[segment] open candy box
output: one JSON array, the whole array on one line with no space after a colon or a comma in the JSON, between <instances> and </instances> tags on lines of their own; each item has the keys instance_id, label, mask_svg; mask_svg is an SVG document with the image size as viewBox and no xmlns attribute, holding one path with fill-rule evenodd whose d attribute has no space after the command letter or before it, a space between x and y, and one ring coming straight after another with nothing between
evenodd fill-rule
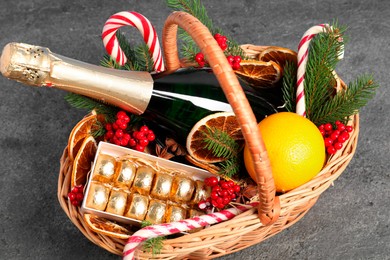
<instances>
[{"instance_id":1,"label":"open candy box","mask_svg":"<svg viewBox=\"0 0 390 260\"><path fill-rule=\"evenodd\" d=\"M85 196L82 204L81 211L126 224L140 226L141 222L145 220L153 224L172 222L204 214L197 206L200 201L210 196L210 187L205 186L203 180L213 175L207 171L175 162L104 142L100 142L86 187Z\"/></svg>"}]
</instances>

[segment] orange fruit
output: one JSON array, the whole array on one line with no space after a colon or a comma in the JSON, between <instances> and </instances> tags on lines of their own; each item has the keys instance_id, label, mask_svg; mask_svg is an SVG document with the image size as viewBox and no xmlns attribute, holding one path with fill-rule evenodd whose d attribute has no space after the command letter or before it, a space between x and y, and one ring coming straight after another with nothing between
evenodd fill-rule
<instances>
[{"instance_id":1,"label":"orange fruit","mask_svg":"<svg viewBox=\"0 0 390 260\"><path fill-rule=\"evenodd\" d=\"M69 137L68 142L68 155L71 160L75 160L74 159L82 143L85 138L91 135L91 130L93 126L96 122L97 121L97 117L96 113L93 112L92 114L84 118L76 124L76 125L72 130Z\"/></svg>"},{"instance_id":2,"label":"orange fruit","mask_svg":"<svg viewBox=\"0 0 390 260\"><path fill-rule=\"evenodd\" d=\"M205 117L195 124L190 132L187 137L186 146L188 154L196 160L200 162L210 163L214 163L223 161L226 159L223 157L218 157L214 155L211 150L205 148L206 143L204 139L211 136L209 130L213 130L215 128L227 133L230 136L237 141L243 143L243 138L240 127L233 112L218 112Z\"/></svg>"},{"instance_id":3,"label":"orange fruit","mask_svg":"<svg viewBox=\"0 0 390 260\"><path fill-rule=\"evenodd\" d=\"M132 233L126 228L118 224L103 218L96 216L92 214L84 214L84 218L86 222L86 223L90 228L92 230L97 233L108 236L121 239L128 239L131 235Z\"/></svg>"},{"instance_id":4,"label":"orange fruit","mask_svg":"<svg viewBox=\"0 0 390 260\"><path fill-rule=\"evenodd\" d=\"M288 61L296 65L297 65L297 53L294 51L290 49L281 47L273 46L269 46L271 47L268 47L259 54L259 58L257 58L261 61L265 61L266 62L271 61L275 62L283 69L287 61Z\"/></svg>"},{"instance_id":5,"label":"orange fruit","mask_svg":"<svg viewBox=\"0 0 390 260\"><path fill-rule=\"evenodd\" d=\"M267 117L260 122L258 126L265 144L270 161L271 167L277 192L285 192L293 189L309 181L320 172L324 164L326 156L323 138L316 125L306 118L291 112L280 112ZM244 158L245 166L252 179L256 180L256 176L254 170L253 162L248 148L244 147Z\"/></svg>"},{"instance_id":6,"label":"orange fruit","mask_svg":"<svg viewBox=\"0 0 390 260\"><path fill-rule=\"evenodd\" d=\"M269 87L273 85L279 81L281 77L281 68L276 62L270 61L246 60L242 60L240 64L240 68L234 71L239 78L255 88Z\"/></svg>"},{"instance_id":7,"label":"orange fruit","mask_svg":"<svg viewBox=\"0 0 390 260\"><path fill-rule=\"evenodd\" d=\"M71 180L71 187L78 185L85 185L88 173L91 168L91 164L94 159L96 153L97 147L96 141L92 136L88 136L88 137L84 139L82 143L73 163L73 166Z\"/></svg>"}]
</instances>

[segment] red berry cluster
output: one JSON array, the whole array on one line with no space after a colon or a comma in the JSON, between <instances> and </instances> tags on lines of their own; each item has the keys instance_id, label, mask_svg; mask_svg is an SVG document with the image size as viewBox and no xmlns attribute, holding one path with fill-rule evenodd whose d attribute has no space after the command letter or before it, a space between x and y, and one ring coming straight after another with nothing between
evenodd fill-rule
<instances>
[{"instance_id":1,"label":"red berry cluster","mask_svg":"<svg viewBox=\"0 0 390 260\"><path fill-rule=\"evenodd\" d=\"M203 53L200 52L195 55L195 60L198 64L200 68L204 67L206 63L206 61L205 61Z\"/></svg>"},{"instance_id":2,"label":"red berry cluster","mask_svg":"<svg viewBox=\"0 0 390 260\"><path fill-rule=\"evenodd\" d=\"M126 146L127 145L130 138L130 134L127 133L126 130L130 121L130 117L123 111L119 111L116 115L116 120L113 124L108 123L104 126L106 130L105 139L111 143L122 146Z\"/></svg>"},{"instance_id":3,"label":"red berry cluster","mask_svg":"<svg viewBox=\"0 0 390 260\"><path fill-rule=\"evenodd\" d=\"M139 131L135 131L130 134L127 129L130 121L130 117L126 113L125 111L119 111L116 115L116 120L113 124L107 123L105 126L106 131L105 135L105 139L109 142L121 146L126 146L142 152L146 149L145 148L150 142L155 140L155 133L146 126L142 126Z\"/></svg>"},{"instance_id":4,"label":"red berry cluster","mask_svg":"<svg viewBox=\"0 0 390 260\"><path fill-rule=\"evenodd\" d=\"M222 35L218 33L217 32L214 36L214 38L217 42L221 49L224 51L226 50L228 46L227 41L227 37ZM228 55L227 58L229 63L235 71L236 70L240 68L241 57L239 56ZM200 52L195 55L195 60L198 64L200 68L205 66L206 62L203 53Z\"/></svg>"},{"instance_id":5,"label":"red berry cluster","mask_svg":"<svg viewBox=\"0 0 390 260\"><path fill-rule=\"evenodd\" d=\"M214 207L221 209L228 205L231 201L236 199L239 194L240 190L240 186L236 184L232 181L219 180L215 177L209 177L204 180L205 185L212 188L210 197L205 200L200 201L198 205L201 210Z\"/></svg>"},{"instance_id":6,"label":"red berry cluster","mask_svg":"<svg viewBox=\"0 0 390 260\"><path fill-rule=\"evenodd\" d=\"M68 198L70 201L72 205L76 206L80 206L82 202L84 197L83 190L84 189L83 185L76 185L78 186L74 186L70 192L68 194Z\"/></svg>"},{"instance_id":7,"label":"red berry cluster","mask_svg":"<svg viewBox=\"0 0 390 260\"><path fill-rule=\"evenodd\" d=\"M146 125L144 125L138 130L140 131L134 131L132 134L132 138L130 138L129 143L128 142L129 147L141 152L143 152L148 144L150 142L155 140L155 135L153 131L149 129Z\"/></svg>"},{"instance_id":8,"label":"red berry cluster","mask_svg":"<svg viewBox=\"0 0 390 260\"><path fill-rule=\"evenodd\" d=\"M227 41L227 37L218 33L217 32L214 36L214 38L217 42L221 49L224 51L226 50L228 46Z\"/></svg>"},{"instance_id":9,"label":"red berry cluster","mask_svg":"<svg viewBox=\"0 0 390 260\"><path fill-rule=\"evenodd\" d=\"M227 56L227 59L229 63L233 69L233 70L237 70L241 68L240 67L241 57L240 56L236 56L231 55Z\"/></svg>"},{"instance_id":10,"label":"red berry cluster","mask_svg":"<svg viewBox=\"0 0 390 260\"><path fill-rule=\"evenodd\" d=\"M337 150L339 150L343 147L343 143L347 141L350 136L349 132L350 134L353 130L353 126L347 126L341 122L339 121L335 121L336 128L334 129L332 124L330 123L323 124L318 127L324 139L325 146L328 154L335 154Z\"/></svg>"}]
</instances>

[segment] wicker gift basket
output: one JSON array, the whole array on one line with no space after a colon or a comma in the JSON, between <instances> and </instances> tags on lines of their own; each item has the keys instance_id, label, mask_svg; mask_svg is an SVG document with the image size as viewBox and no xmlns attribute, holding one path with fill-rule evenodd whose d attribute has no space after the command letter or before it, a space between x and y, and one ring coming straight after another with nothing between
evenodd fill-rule
<instances>
[{"instance_id":1,"label":"wicker gift basket","mask_svg":"<svg viewBox=\"0 0 390 260\"><path fill-rule=\"evenodd\" d=\"M183 65L179 59L177 45L177 30L179 26L189 33L201 50L208 58L209 63L235 113L248 146L252 147L251 152L255 161L259 162L255 167L257 176L258 196L253 207L229 220L213 225L199 231L165 240L161 252L156 255L137 248L137 257L141 259L171 259L175 258L192 259L205 259L214 258L233 253L258 243L272 236L289 227L302 218L316 202L319 197L340 175L348 165L354 155L358 140L359 116L354 114L349 123L355 129L342 149L335 154L328 157L326 163L321 171L314 179L299 187L277 196L267 153L253 113L237 79L220 48L207 28L198 20L189 14L182 12L174 12L167 18L163 31L163 48L167 71L175 71ZM115 254L122 255L127 241L96 233L89 228L79 208L72 205L67 196L71 189L71 177L73 162L69 155L66 147L60 161L61 165L58 182L58 198L62 208L77 228L90 240L97 245ZM252 45L241 45L245 52L250 56L255 57L266 47ZM338 79L340 87L346 87L342 81Z\"/></svg>"}]
</instances>

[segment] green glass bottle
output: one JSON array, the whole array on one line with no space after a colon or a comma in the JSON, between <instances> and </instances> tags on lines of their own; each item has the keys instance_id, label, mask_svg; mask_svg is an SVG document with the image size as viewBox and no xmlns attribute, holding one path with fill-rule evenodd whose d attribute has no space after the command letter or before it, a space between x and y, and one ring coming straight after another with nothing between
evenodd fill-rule
<instances>
[{"instance_id":1,"label":"green glass bottle","mask_svg":"<svg viewBox=\"0 0 390 260\"><path fill-rule=\"evenodd\" d=\"M232 108L228 102L215 76L210 70L204 69L183 69L172 74L161 77L154 76L154 84L151 99L145 111L147 117L160 124L169 130L176 133L176 137L180 140L184 140L194 125L200 120L210 114L223 111L232 111ZM263 93L256 92L245 85L241 84L257 119L259 121L266 116L276 112L277 99L275 97L273 90L264 90Z\"/></svg>"},{"instance_id":2,"label":"green glass bottle","mask_svg":"<svg viewBox=\"0 0 390 260\"><path fill-rule=\"evenodd\" d=\"M223 111L233 111L227 100L213 73L208 70L183 70L167 75L163 73L152 75L146 72L119 70L93 65L52 53L48 48L18 43L10 43L4 47L1 57L1 72L6 77L29 85L41 87L43 86L60 89L100 100L118 107L135 114L142 114L164 128L174 133L178 140L183 141L191 129L199 120L212 113ZM262 93L258 93L243 85L247 97L258 120L262 119L267 115L277 112L275 108L278 98L270 91Z\"/></svg>"}]
</instances>

